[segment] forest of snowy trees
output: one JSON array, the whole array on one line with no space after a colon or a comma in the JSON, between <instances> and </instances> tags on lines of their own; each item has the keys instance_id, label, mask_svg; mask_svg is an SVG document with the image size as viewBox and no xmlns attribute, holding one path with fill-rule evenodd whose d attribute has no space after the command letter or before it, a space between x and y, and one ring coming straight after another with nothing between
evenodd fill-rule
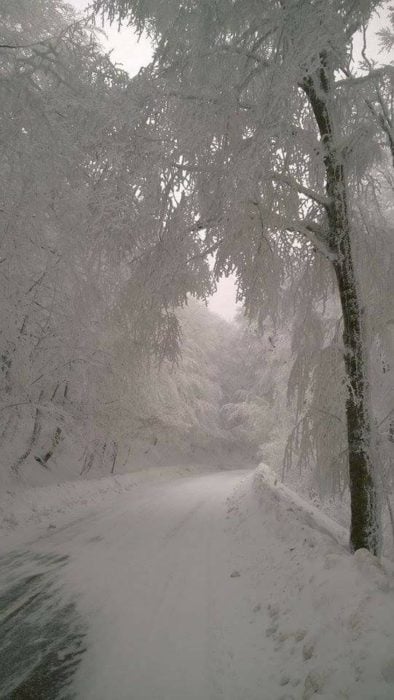
<instances>
[{"instance_id":1,"label":"forest of snowy trees","mask_svg":"<svg viewBox=\"0 0 394 700\"><path fill-rule=\"evenodd\" d=\"M81 19L68 4L58 0L1 0L0 77L1 142L0 189L1 379L0 438L2 483L38 481L50 471L57 480L126 471L131 467L218 455L226 463L262 458L285 479L291 473L320 497L350 494L352 548L380 552L382 509L389 522L394 453L394 317L393 313L394 211L394 68L389 58L394 42L394 15L387 3L374 0L263 1L95 0L93 13ZM153 62L131 79L100 47L100 18L131 24L149 37L154 48ZM204 307L220 277L235 273L242 314L230 325ZM371 50L369 23L379 10L384 14L379 39L384 54Z\"/></svg>"}]
</instances>

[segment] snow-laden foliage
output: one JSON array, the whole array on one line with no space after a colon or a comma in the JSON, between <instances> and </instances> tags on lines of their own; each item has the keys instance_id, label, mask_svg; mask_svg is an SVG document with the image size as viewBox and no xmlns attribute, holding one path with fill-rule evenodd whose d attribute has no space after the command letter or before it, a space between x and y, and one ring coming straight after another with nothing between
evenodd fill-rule
<instances>
[{"instance_id":1,"label":"snow-laden foliage","mask_svg":"<svg viewBox=\"0 0 394 700\"><path fill-rule=\"evenodd\" d=\"M236 331L200 306L192 305L182 313L179 309L189 294L205 296L212 288L201 228L187 211L187 199L179 190L181 180L168 171L161 141L156 142L154 120L147 124L152 98L146 103L146 86L141 75L132 82L102 54L94 31L84 22L76 22L70 10L57 0L32 5L28 2L3 2L1 127L2 131L1 196L0 307L1 329L1 445L4 471L29 480L42 470L55 471L58 478L121 469L139 460L173 459L177 451L190 456L202 448L220 449L259 444L265 414L257 414L252 421L249 407L236 429L224 418L225 388L222 365L231 364L232 371L242 382L244 353L234 365L232 347L240 342ZM186 237L178 224L189 215L189 228ZM66 461L72 465L63 472Z\"/></svg>"},{"instance_id":2,"label":"snow-laden foliage","mask_svg":"<svg viewBox=\"0 0 394 700\"><path fill-rule=\"evenodd\" d=\"M102 54L95 33L83 22L76 22L70 8L56 1L32 3L3 1L2 6L2 35L0 40L2 157L0 169L1 194L0 211L1 241L0 258L1 290L1 437L6 454L5 465L17 473L26 459L38 455L45 468L61 443L77 431L87 451L82 471L87 470L98 448L116 454L119 437L130 431L129 408L144 394L144 378L152 358L175 360L179 351L180 325L173 310L186 301L187 292L203 297L210 288L208 265L199 255L200 240L196 229L195 246L183 246L177 232L170 248L163 244L161 232L162 198L165 176L152 141L138 133L146 108L135 85ZM168 207L166 222L169 227L176 209ZM192 253L196 262L185 265Z\"/></svg>"},{"instance_id":3,"label":"snow-laden foliage","mask_svg":"<svg viewBox=\"0 0 394 700\"><path fill-rule=\"evenodd\" d=\"M353 548L364 547L379 551L378 462L374 445L373 420L369 398L368 352L369 340L363 309L368 300L364 298L357 256L358 240L362 234L355 212L360 187L380 161L384 147L391 146L392 116L390 110L392 87L392 66L375 66L367 54L367 25L380 2L323 1L255 2L251 0L195 3L153 0L96 0L94 7L112 20L129 21L140 31L148 31L157 46L152 67L144 73L155 101L149 125L155 124L157 139L162 139L168 170L179 180L184 193L182 214L200 225L208 251L216 250L216 274L237 273L239 299L244 301L249 316L263 320L266 306L276 321L281 289L292 280L303 279L321 254L329 266L323 277L335 279L343 317L343 355L345 377L346 447L352 505L351 539ZM322 430L316 419L304 421L305 438L309 432L316 444L322 442ZM361 63L357 66L353 58L353 38L358 33L365 35ZM318 283L313 290L318 304L322 284ZM313 304L309 304L311 329L314 323ZM310 371L296 379L301 386Z\"/></svg>"},{"instance_id":4,"label":"snow-laden foliage","mask_svg":"<svg viewBox=\"0 0 394 700\"><path fill-rule=\"evenodd\" d=\"M321 2L183 2L152 0L96 0L96 10L148 32L156 46L154 62L131 81L100 52L96 32L87 22L76 22L70 10L57 0L12 3L2 2L4 20L0 42L2 158L0 178L2 184L0 269L2 289L1 318L2 437L9 467L16 473L35 455L46 469L68 439L85 447L80 471L86 475L98 463L113 471L134 452L153 453L159 443L250 445L270 445L274 454L285 424L291 431L285 464L314 465L321 493L351 487L353 546L379 551L379 507L377 491L388 488L392 430L390 397L392 344L390 298L392 287L392 233L381 212L392 200L385 150L392 149L392 66L379 66L368 58L367 25L379 2ZM198 307L181 313L189 295L205 300L221 275L236 272L238 291L254 330L224 330ZM353 62L353 38L358 31L365 37L361 63ZM294 417L284 407L284 386L287 382ZM290 373L288 341L291 326L294 366ZM269 360L275 344L280 349L276 361ZM213 275L206 259L215 254ZM381 35L387 46L390 31Z\"/></svg>"},{"instance_id":5,"label":"snow-laden foliage","mask_svg":"<svg viewBox=\"0 0 394 700\"><path fill-rule=\"evenodd\" d=\"M177 452L190 456L201 448L237 447L242 440L221 417L224 391L220 367L230 353L235 331L196 305L180 313L189 293L204 297L212 288L201 228L187 211L186 198L179 190L181 179L169 172L161 138L157 141L155 120L151 116L152 95L148 100L143 76L130 81L100 50L97 33L85 22L76 22L70 9L56 0L35 4L2 2L3 19L0 58L2 67L1 100L2 160L0 168L1 190L0 310L1 326L1 441L3 471L35 482L34 474L54 471L58 478L119 470L143 460L173 459ZM187 237L178 225L189 215ZM243 428L245 444L251 429Z\"/></svg>"},{"instance_id":6,"label":"snow-laden foliage","mask_svg":"<svg viewBox=\"0 0 394 700\"><path fill-rule=\"evenodd\" d=\"M224 388L224 401L221 412L224 423L236 438L246 446L261 448L273 439L277 424L282 421L281 411L284 406L277 386L281 386L281 379L283 360L279 349L280 339L268 323L263 331L255 326L249 326L243 319L239 317L231 346L231 351L223 358L221 374Z\"/></svg>"}]
</instances>

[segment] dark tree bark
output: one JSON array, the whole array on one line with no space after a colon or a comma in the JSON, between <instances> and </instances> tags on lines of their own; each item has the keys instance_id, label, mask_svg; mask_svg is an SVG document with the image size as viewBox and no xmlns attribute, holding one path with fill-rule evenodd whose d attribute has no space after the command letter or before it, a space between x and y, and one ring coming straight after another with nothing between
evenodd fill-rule
<instances>
[{"instance_id":1,"label":"dark tree bark","mask_svg":"<svg viewBox=\"0 0 394 700\"><path fill-rule=\"evenodd\" d=\"M80 474L81 476L87 474L90 470L93 464L94 460L94 450L93 452L87 453L86 454L84 460L84 461Z\"/></svg>"},{"instance_id":2,"label":"dark tree bark","mask_svg":"<svg viewBox=\"0 0 394 700\"><path fill-rule=\"evenodd\" d=\"M346 406L351 514L350 543L352 551L365 547L374 554L379 554L381 538L380 509L374 469L371 456L371 419L369 407L366 373L367 364L364 343L362 310L352 256L351 231L348 208L346 166L344 154L337 151L339 140L335 131L333 111L333 94L331 78L326 56L322 53L320 70L304 79L302 87L308 98L320 133L326 176L326 190L329 203L327 207L328 245L333 256L333 262L343 315L344 358L347 381L347 399Z\"/></svg>"},{"instance_id":3,"label":"dark tree bark","mask_svg":"<svg viewBox=\"0 0 394 700\"><path fill-rule=\"evenodd\" d=\"M31 453L33 448L37 442L41 431L41 412L39 407L43 394L43 390L41 390L38 400L34 418L33 429L31 435L29 439L28 445L24 453L17 459L15 463L11 465L11 469L15 472L18 473L19 468L25 461Z\"/></svg>"},{"instance_id":4,"label":"dark tree bark","mask_svg":"<svg viewBox=\"0 0 394 700\"><path fill-rule=\"evenodd\" d=\"M60 427L57 427L54 434L51 447L46 454L42 457L35 457L35 460L43 466L47 468L47 463L52 456L56 448L60 442L62 431Z\"/></svg>"},{"instance_id":5,"label":"dark tree bark","mask_svg":"<svg viewBox=\"0 0 394 700\"><path fill-rule=\"evenodd\" d=\"M113 461L112 460L111 474L114 474L115 470L115 466L118 452L118 445L116 441L114 441L113 444L113 453L112 457Z\"/></svg>"}]
</instances>

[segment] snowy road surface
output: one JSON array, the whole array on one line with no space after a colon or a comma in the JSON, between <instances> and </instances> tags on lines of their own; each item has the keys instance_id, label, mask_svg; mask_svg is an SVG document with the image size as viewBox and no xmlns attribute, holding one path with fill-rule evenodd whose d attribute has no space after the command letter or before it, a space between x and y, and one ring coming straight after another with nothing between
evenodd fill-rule
<instances>
[{"instance_id":1,"label":"snowy road surface","mask_svg":"<svg viewBox=\"0 0 394 700\"><path fill-rule=\"evenodd\" d=\"M306 700L314 697L382 700L394 697L394 660L392 627L384 628L384 619L394 611L389 578L366 557L350 558L331 537L303 520L296 508L277 501L271 494L252 494L251 472L229 471L140 486L99 511L56 529L3 559L1 586L3 625L0 654L0 698L74 698L88 700ZM359 595L349 591L364 576ZM371 591L377 596L370 605ZM371 642L376 648L371 657Z\"/></svg>"}]
</instances>

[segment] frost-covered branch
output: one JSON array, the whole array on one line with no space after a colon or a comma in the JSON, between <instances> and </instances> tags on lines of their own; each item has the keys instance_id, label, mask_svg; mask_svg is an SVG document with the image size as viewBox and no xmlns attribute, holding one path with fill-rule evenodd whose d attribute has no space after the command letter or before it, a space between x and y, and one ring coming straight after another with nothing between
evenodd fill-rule
<instances>
[{"instance_id":1,"label":"frost-covered branch","mask_svg":"<svg viewBox=\"0 0 394 700\"><path fill-rule=\"evenodd\" d=\"M329 202L328 198L321 194L316 192L300 183L292 176L280 173L275 173L271 175L273 181L281 183L286 184L292 188L299 193L304 195L312 200L326 209L329 207Z\"/></svg>"},{"instance_id":2,"label":"frost-covered branch","mask_svg":"<svg viewBox=\"0 0 394 700\"><path fill-rule=\"evenodd\" d=\"M355 87L383 78L387 76L392 76L394 72L394 66L387 65L382 67L372 70L365 75L357 76L353 76L349 71L348 77L341 79L335 81L335 86L338 87L349 87L347 88Z\"/></svg>"}]
</instances>

